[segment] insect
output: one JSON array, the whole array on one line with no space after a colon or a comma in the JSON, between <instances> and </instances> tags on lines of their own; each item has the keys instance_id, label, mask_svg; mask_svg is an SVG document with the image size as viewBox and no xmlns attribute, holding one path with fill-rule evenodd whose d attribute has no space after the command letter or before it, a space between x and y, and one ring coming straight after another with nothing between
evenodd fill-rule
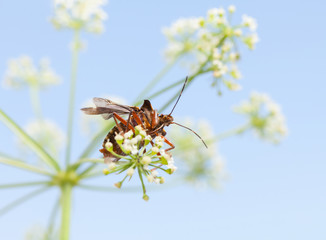
<instances>
[{"instance_id":1,"label":"insect","mask_svg":"<svg viewBox=\"0 0 326 240\"><path fill-rule=\"evenodd\" d=\"M175 124L185 128L191 131L202 140L207 149L207 146L203 139L195 132L191 129L178 123L174 122L172 114L179 100L186 85L188 78L187 76L181 91L175 104L171 111L168 115L164 114L160 114L155 110L153 108L149 100L144 100L142 107L124 105L116 103L107 99L94 97L93 101L96 107L83 108L81 109L85 114L92 115L101 115L106 120L113 118L116 124L109 132L104 140L102 145L103 147L100 151L104 156L105 159L109 161L116 161L120 160L107 150L105 146L109 140L113 145L113 151L118 154L124 156L125 154L120 148L114 139L117 133L125 133L130 130L134 131L134 129L137 125L141 125L148 135L154 138L157 136L161 136L170 147L164 151L169 151L175 148L174 144L165 137L166 131L163 129L171 124ZM126 120L120 116L122 115L128 115L128 119Z\"/></svg>"}]
</instances>

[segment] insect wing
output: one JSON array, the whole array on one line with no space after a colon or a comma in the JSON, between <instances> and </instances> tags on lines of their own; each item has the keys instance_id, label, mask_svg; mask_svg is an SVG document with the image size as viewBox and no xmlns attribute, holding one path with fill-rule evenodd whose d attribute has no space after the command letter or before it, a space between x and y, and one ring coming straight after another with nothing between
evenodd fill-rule
<instances>
[{"instance_id":1,"label":"insect wing","mask_svg":"<svg viewBox=\"0 0 326 240\"><path fill-rule=\"evenodd\" d=\"M93 101L96 106L96 108L82 108L81 110L90 115L101 115L105 120L109 119L113 117L113 113L115 113L119 115L129 114L132 109L132 108L126 105L123 105L115 103L107 99L101 98L93 98Z\"/></svg>"}]
</instances>

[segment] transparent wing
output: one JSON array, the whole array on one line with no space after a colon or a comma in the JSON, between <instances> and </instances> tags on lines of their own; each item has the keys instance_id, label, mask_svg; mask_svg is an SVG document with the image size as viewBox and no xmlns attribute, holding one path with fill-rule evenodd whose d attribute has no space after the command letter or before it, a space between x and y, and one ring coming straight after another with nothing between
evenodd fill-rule
<instances>
[{"instance_id":1,"label":"transparent wing","mask_svg":"<svg viewBox=\"0 0 326 240\"><path fill-rule=\"evenodd\" d=\"M95 108L92 107L88 108L84 108L80 109L86 114L91 115L101 115L105 120L109 119L113 117L113 113L115 113L119 115L129 114L132 109L130 106L118 104L111 101L107 99L101 98L93 98L93 101L96 106Z\"/></svg>"}]
</instances>

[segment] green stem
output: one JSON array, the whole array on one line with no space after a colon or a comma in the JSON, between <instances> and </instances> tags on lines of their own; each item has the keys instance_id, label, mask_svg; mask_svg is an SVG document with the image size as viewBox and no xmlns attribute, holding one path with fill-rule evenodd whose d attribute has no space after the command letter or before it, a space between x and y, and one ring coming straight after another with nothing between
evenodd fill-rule
<instances>
[{"instance_id":1,"label":"green stem","mask_svg":"<svg viewBox=\"0 0 326 240\"><path fill-rule=\"evenodd\" d=\"M52 234L55 222L55 221L58 211L60 204L60 203L59 199L57 199L54 205L49 218L47 234L48 239L50 239Z\"/></svg>"},{"instance_id":2,"label":"green stem","mask_svg":"<svg viewBox=\"0 0 326 240\"><path fill-rule=\"evenodd\" d=\"M34 172L45 175L52 176L52 174L48 172L47 171L37 167L31 165L19 160L9 157L0 155L0 163L5 164L10 166L19 168L33 172Z\"/></svg>"},{"instance_id":3,"label":"green stem","mask_svg":"<svg viewBox=\"0 0 326 240\"><path fill-rule=\"evenodd\" d=\"M138 172L140 180L142 185L143 192L144 196L146 193L146 189L144 184L141 170L139 166L136 168L138 168Z\"/></svg>"},{"instance_id":4,"label":"green stem","mask_svg":"<svg viewBox=\"0 0 326 240\"><path fill-rule=\"evenodd\" d=\"M69 167L71 169L72 169L76 170L81 164L86 163L104 163L104 160L100 158L93 158L95 159L89 158L83 158L85 159L81 159L76 162Z\"/></svg>"},{"instance_id":5,"label":"green stem","mask_svg":"<svg viewBox=\"0 0 326 240\"><path fill-rule=\"evenodd\" d=\"M232 136L241 134L243 133L251 127L250 122L239 127L234 128L225 132L219 134L213 138L208 140L207 143L208 144L212 142L223 140Z\"/></svg>"},{"instance_id":6,"label":"green stem","mask_svg":"<svg viewBox=\"0 0 326 240\"><path fill-rule=\"evenodd\" d=\"M183 79L181 80L180 80L164 88L149 96L148 99L152 99L151 100L156 97L169 90L185 82L185 80ZM139 105L141 103L140 101L135 104L135 105Z\"/></svg>"},{"instance_id":7,"label":"green stem","mask_svg":"<svg viewBox=\"0 0 326 240\"><path fill-rule=\"evenodd\" d=\"M60 236L60 240L69 240L70 230L71 207L72 187L72 185L68 183L66 183L61 186L61 210L62 208L61 223Z\"/></svg>"},{"instance_id":8,"label":"green stem","mask_svg":"<svg viewBox=\"0 0 326 240\"><path fill-rule=\"evenodd\" d=\"M68 116L67 137L67 141L66 158L65 163L66 161L66 166L68 166L70 161L71 153L72 138L73 124L74 113L75 103L75 98L76 86L77 76L78 60L79 46L78 48L79 42L79 32L77 29L74 33L73 47L72 52L72 64L70 84L69 108L68 112Z\"/></svg>"},{"instance_id":9,"label":"green stem","mask_svg":"<svg viewBox=\"0 0 326 240\"><path fill-rule=\"evenodd\" d=\"M4 207L0 209L0 216L4 214L17 206L34 197L44 192L44 191L49 189L49 187L47 186L32 192L16 200L11 202L11 203Z\"/></svg>"},{"instance_id":10,"label":"green stem","mask_svg":"<svg viewBox=\"0 0 326 240\"><path fill-rule=\"evenodd\" d=\"M50 182L48 181L37 181L35 182L30 182L18 183L8 184L0 185L0 189L12 188L21 187L26 187L38 185L44 185L42 184L50 185Z\"/></svg>"},{"instance_id":11,"label":"green stem","mask_svg":"<svg viewBox=\"0 0 326 240\"><path fill-rule=\"evenodd\" d=\"M59 171L61 169L60 168L58 164L55 160L55 159L50 156L44 149L23 130L8 116L1 110L0 111L0 121L1 121L15 134L32 150L40 157L40 159L48 165L55 169Z\"/></svg>"},{"instance_id":12,"label":"green stem","mask_svg":"<svg viewBox=\"0 0 326 240\"><path fill-rule=\"evenodd\" d=\"M79 176L80 178L84 178L84 176L85 176L92 170L96 167L96 163L94 163L92 164L80 173ZM102 172L101 172L102 174L104 173Z\"/></svg>"},{"instance_id":13,"label":"green stem","mask_svg":"<svg viewBox=\"0 0 326 240\"><path fill-rule=\"evenodd\" d=\"M87 179L91 178L104 176L103 171L104 170L100 170L92 172L89 173L90 170L85 173L84 174L82 173L78 176L81 176L79 177L83 179ZM94 165L93 167L95 167Z\"/></svg>"},{"instance_id":14,"label":"green stem","mask_svg":"<svg viewBox=\"0 0 326 240\"><path fill-rule=\"evenodd\" d=\"M168 71L174 66L178 59L179 58L175 58L175 59L166 65L153 79L145 88L139 95L136 99L136 101L134 101L138 103L139 104L134 104L136 105L140 104L138 102L142 101L142 100L146 95L158 82L162 80L163 76L165 76Z\"/></svg>"}]
</instances>

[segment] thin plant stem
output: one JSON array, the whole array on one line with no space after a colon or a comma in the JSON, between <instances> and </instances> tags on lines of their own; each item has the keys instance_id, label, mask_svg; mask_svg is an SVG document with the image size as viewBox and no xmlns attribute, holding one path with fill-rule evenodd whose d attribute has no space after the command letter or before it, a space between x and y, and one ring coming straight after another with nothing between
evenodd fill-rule
<instances>
[{"instance_id":1,"label":"thin plant stem","mask_svg":"<svg viewBox=\"0 0 326 240\"><path fill-rule=\"evenodd\" d=\"M0 209L0 216L6 213L11 210L17 206L34 197L40 194L49 189L49 187L47 186L42 188L25 195L22 197L17 199L4 207Z\"/></svg>"},{"instance_id":2,"label":"thin plant stem","mask_svg":"<svg viewBox=\"0 0 326 240\"><path fill-rule=\"evenodd\" d=\"M79 30L75 30L74 34L72 54L71 76L70 83L69 107L68 112L68 116L67 137L67 141L66 156L65 161L67 166L69 165L71 154L72 137L73 129L74 112L75 106L75 94L76 90L77 72L78 65L79 47Z\"/></svg>"},{"instance_id":3,"label":"thin plant stem","mask_svg":"<svg viewBox=\"0 0 326 240\"><path fill-rule=\"evenodd\" d=\"M55 159L50 156L44 149L23 130L8 116L0 109L0 121L1 121L15 134L32 150L39 156L42 161L56 170L60 171L60 168L58 164L55 160Z\"/></svg>"},{"instance_id":4,"label":"thin plant stem","mask_svg":"<svg viewBox=\"0 0 326 240\"><path fill-rule=\"evenodd\" d=\"M166 65L153 79L144 89L139 95L136 99L136 101L137 103L142 100L146 95L158 82L162 80L162 79L167 73L175 64L179 58L175 58L175 59ZM137 105L139 104L135 104Z\"/></svg>"},{"instance_id":5,"label":"thin plant stem","mask_svg":"<svg viewBox=\"0 0 326 240\"><path fill-rule=\"evenodd\" d=\"M149 96L148 99L152 99L158 96L171 89L185 82L185 80L183 79L181 80L180 80L164 88ZM141 103L142 102L138 102L134 105L137 105Z\"/></svg>"},{"instance_id":6,"label":"thin plant stem","mask_svg":"<svg viewBox=\"0 0 326 240\"><path fill-rule=\"evenodd\" d=\"M86 163L104 163L104 160L99 158L83 158L85 159L81 159L76 162L69 167L69 168L73 169L77 169L81 164Z\"/></svg>"},{"instance_id":7,"label":"thin plant stem","mask_svg":"<svg viewBox=\"0 0 326 240\"><path fill-rule=\"evenodd\" d=\"M144 184L141 170L139 166L137 167L138 169L138 173L142 186L143 193L145 196L146 193L146 189Z\"/></svg>"},{"instance_id":8,"label":"thin plant stem","mask_svg":"<svg viewBox=\"0 0 326 240\"><path fill-rule=\"evenodd\" d=\"M61 211L62 209L61 216L61 223L60 236L60 240L69 240L70 230L71 207L72 189L72 185L68 183L66 183L61 186Z\"/></svg>"},{"instance_id":9,"label":"thin plant stem","mask_svg":"<svg viewBox=\"0 0 326 240\"><path fill-rule=\"evenodd\" d=\"M80 174L80 176L82 179L86 179L98 177L103 176L103 171L101 170L96 171L92 172L88 172L90 171L90 169L87 173L83 174L84 173ZM95 166L96 165L92 166L95 167Z\"/></svg>"},{"instance_id":10,"label":"thin plant stem","mask_svg":"<svg viewBox=\"0 0 326 240\"><path fill-rule=\"evenodd\" d=\"M92 170L96 167L96 163L94 163L92 164L80 173L79 176L82 178L86 175ZM103 175L103 172L102 173Z\"/></svg>"},{"instance_id":11,"label":"thin plant stem","mask_svg":"<svg viewBox=\"0 0 326 240\"><path fill-rule=\"evenodd\" d=\"M45 175L51 176L53 175L49 172L45 170L34 166L26 163L22 161L9 157L0 155L0 163L8 165L14 167L23 169L29 171Z\"/></svg>"},{"instance_id":12,"label":"thin plant stem","mask_svg":"<svg viewBox=\"0 0 326 240\"><path fill-rule=\"evenodd\" d=\"M50 182L48 181L36 181L34 182L30 182L18 183L6 184L0 185L0 189L16 188L19 187L29 187L39 185L50 185Z\"/></svg>"},{"instance_id":13,"label":"thin plant stem","mask_svg":"<svg viewBox=\"0 0 326 240\"><path fill-rule=\"evenodd\" d=\"M51 235L52 235L54 226L55 224L55 220L59 209L60 203L59 199L57 199L54 205L50 215L48 223L48 226L47 235L49 239Z\"/></svg>"},{"instance_id":14,"label":"thin plant stem","mask_svg":"<svg viewBox=\"0 0 326 240\"><path fill-rule=\"evenodd\" d=\"M251 127L250 122L239 127L234 128L225 132L219 134L214 137L214 138L207 140L207 144L211 143L212 142L223 140L232 136L241 134L243 133Z\"/></svg>"}]
</instances>

